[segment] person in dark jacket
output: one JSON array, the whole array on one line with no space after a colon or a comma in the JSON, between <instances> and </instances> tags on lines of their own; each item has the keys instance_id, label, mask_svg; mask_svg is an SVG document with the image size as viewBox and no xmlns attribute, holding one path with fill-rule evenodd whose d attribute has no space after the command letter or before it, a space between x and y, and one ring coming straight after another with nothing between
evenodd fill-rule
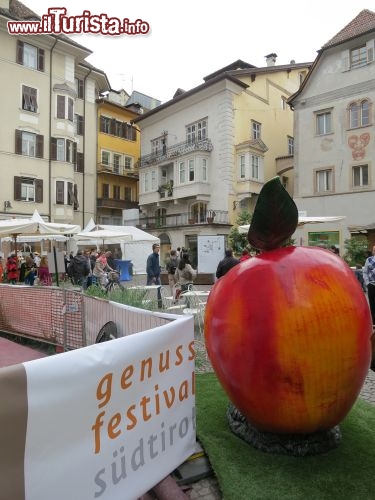
<instances>
[{"instance_id":1,"label":"person in dark jacket","mask_svg":"<svg viewBox=\"0 0 375 500\"><path fill-rule=\"evenodd\" d=\"M223 276L233 267L238 264L239 264L240 261L234 257L233 258L233 253L232 249L226 249L225 252L225 257L219 262L216 273L216 278L219 278Z\"/></svg>"},{"instance_id":2,"label":"person in dark jacket","mask_svg":"<svg viewBox=\"0 0 375 500\"><path fill-rule=\"evenodd\" d=\"M82 286L83 289L87 288L87 278L90 273L90 266L89 259L84 255L82 250L78 250L76 256L72 258L68 267L68 273L72 280L74 285Z\"/></svg>"},{"instance_id":3,"label":"person in dark jacket","mask_svg":"<svg viewBox=\"0 0 375 500\"><path fill-rule=\"evenodd\" d=\"M147 285L160 285L160 261L159 259L160 245L155 242L152 246L152 253L148 256L147 261L146 269L147 277Z\"/></svg>"}]
</instances>

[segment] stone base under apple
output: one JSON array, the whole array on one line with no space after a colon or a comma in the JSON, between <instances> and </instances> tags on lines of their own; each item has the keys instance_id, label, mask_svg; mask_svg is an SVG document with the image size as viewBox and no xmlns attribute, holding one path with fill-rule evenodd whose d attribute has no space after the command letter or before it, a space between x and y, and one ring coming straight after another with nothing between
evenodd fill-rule
<instances>
[{"instance_id":1,"label":"stone base under apple","mask_svg":"<svg viewBox=\"0 0 375 500\"><path fill-rule=\"evenodd\" d=\"M326 431L321 431L309 434L280 434L260 431L247 421L247 420L235 406L230 403L227 410L227 417L231 431L239 437L255 448L268 453L296 456L300 457L325 453L337 447L341 442L342 438L341 430L338 425Z\"/></svg>"}]
</instances>

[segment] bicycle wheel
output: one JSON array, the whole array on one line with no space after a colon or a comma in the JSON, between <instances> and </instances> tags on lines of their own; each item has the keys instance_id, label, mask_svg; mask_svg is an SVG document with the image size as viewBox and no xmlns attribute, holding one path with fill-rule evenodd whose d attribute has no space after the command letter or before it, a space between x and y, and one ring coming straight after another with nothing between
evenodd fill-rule
<instances>
[{"instance_id":1,"label":"bicycle wheel","mask_svg":"<svg viewBox=\"0 0 375 500\"><path fill-rule=\"evenodd\" d=\"M107 285L106 289L108 294L109 293L114 292L114 291L123 290L124 288L120 283L116 282L111 282Z\"/></svg>"}]
</instances>

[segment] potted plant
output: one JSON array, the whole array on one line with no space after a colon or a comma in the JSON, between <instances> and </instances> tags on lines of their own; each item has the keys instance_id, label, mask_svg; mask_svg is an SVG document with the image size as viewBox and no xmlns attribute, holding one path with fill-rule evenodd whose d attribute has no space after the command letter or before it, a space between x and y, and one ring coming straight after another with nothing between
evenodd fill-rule
<instances>
[{"instance_id":1,"label":"potted plant","mask_svg":"<svg viewBox=\"0 0 375 500\"><path fill-rule=\"evenodd\" d=\"M207 215L207 223L212 224L216 215L216 213L212 210L208 210Z\"/></svg>"}]
</instances>

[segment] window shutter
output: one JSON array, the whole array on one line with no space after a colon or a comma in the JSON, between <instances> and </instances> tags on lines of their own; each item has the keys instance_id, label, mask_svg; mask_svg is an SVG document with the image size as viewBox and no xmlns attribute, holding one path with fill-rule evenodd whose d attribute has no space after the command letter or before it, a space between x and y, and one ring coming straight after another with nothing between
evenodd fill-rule
<instances>
[{"instance_id":1,"label":"window shutter","mask_svg":"<svg viewBox=\"0 0 375 500\"><path fill-rule=\"evenodd\" d=\"M44 71L44 67L45 53L44 49L38 49L38 70L40 71Z\"/></svg>"},{"instance_id":2,"label":"window shutter","mask_svg":"<svg viewBox=\"0 0 375 500\"><path fill-rule=\"evenodd\" d=\"M42 203L43 201L43 180L41 179L35 179L35 202L38 203Z\"/></svg>"},{"instance_id":3,"label":"window shutter","mask_svg":"<svg viewBox=\"0 0 375 500\"><path fill-rule=\"evenodd\" d=\"M374 39L370 40L366 43L367 51L367 62L370 63L374 61Z\"/></svg>"},{"instance_id":4,"label":"window shutter","mask_svg":"<svg viewBox=\"0 0 375 500\"><path fill-rule=\"evenodd\" d=\"M21 200L21 189L22 177L19 177L15 176L14 179L14 200L18 201Z\"/></svg>"},{"instance_id":5,"label":"window shutter","mask_svg":"<svg viewBox=\"0 0 375 500\"><path fill-rule=\"evenodd\" d=\"M131 127L131 140L136 141L136 133L137 131L135 127Z\"/></svg>"},{"instance_id":6,"label":"window shutter","mask_svg":"<svg viewBox=\"0 0 375 500\"><path fill-rule=\"evenodd\" d=\"M22 131L18 130L15 130L15 153L18 154L22 154Z\"/></svg>"},{"instance_id":7,"label":"window shutter","mask_svg":"<svg viewBox=\"0 0 375 500\"><path fill-rule=\"evenodd\" d=\"M65 119L65 97L63 96L58 95L57 98L57 118Z\"/></svg>"},{"instance_id":8,"label":"window shutter","mask_svg":"<svg viewBox=\"0 0 375 500\"><path fill-rule=\"evenodd\" d=\"M80 152L77 152L76 169L77 172L83 173L84 171L84 154Z\"/></svg>"},{"instance_id":9,"label":"window shutter","mask_svg":"<svg viewBox=\"0 0 375 500\"><path fill-rule=\"evenodd\" d=\"M343 72L351 70L350 69L350 51L348 50L346 50L342 52L342 70Z\"/></svg>"},{"instance_id":10,"label":"window shutter","mask_svg":"<svg viewBox=\"0 0 375 500\"><path fill-rule=\"evenodd\" d=\"M116 121L115 119L111 119L110 122L110 134L115 135L116 129Z\"/></svg>"},{"instance_id":11,"label":"window shutter","mask_svg":"<svg viewBox=\"0 0 375 500\"><path fill-rule=\"evenodd\" d=\"M68 98L68 120L72 121L73 123L73 100L72 98Z\"/></svg>"},{"instance_id":12,"label":"window shutter","mask_svg":"<svg viewBox=\"0 0 375 500\"><path fill-rule=\"evenodd\" d=\"M73 146L72 153L73 157L72 158L72 163L75 164L77 163L77 143L73 142Z\"/></svg>"},{"instance_id":13,"label":"window shutter","mask_svg":"<svg viewBox=\"0 0 375 500\"><path fill-rule=\"evenodd\" d=\"M77 184L74 184L74 210L78 210L79 206L78 197L78 188Z\"/></svg>"},{"instance_id":14,"label":"window shutter","mask_svg":"<svg viewBox=\"0 0 375 500\"><path fill-rule=\"evenodd\" d=\"M36 135L36 157L39 158L43 158L44 156L44 136L42 135Z\"/></svg>"},{"instance_id":15,"label":"window shutter","mask_svg":"<svg viewBox=\"0 0 375 500\"><path fill-rule=\"evenodd\" d=\"M68 194L68 198L67 203L68 201L68 205L73 205L74 198L73 187L73 183L69 182L67 184Z\"/></svg>"},{"instance_id":16,"label":"window shutter","mask_svg":"<svg viewBox=\"0 0 375 500\"><path fill-rule=\"evenodd\" d=\"M100 132L105 132L105 120L103 116L100 116Z\"/></svg>"},{"instance_id":17,"label":"window shutter","mask_svg":"<svg viewBox=\"0 0 375 500\"><path fill-rule=\"evenodd\" d=\"M23 42L19 40L17 42L16 62L19 64L23 65L23 56L24 46L24 42Z\"/></svg>"},{"instance_id":18,"label":"window shutter","mask_svg":"<svg viewBox=\"0 0 375 500\"><path fill-rule=\"evenodd\" d=\"M51 147L50 156L51 160L56 160L57 158L57 139L55 138L51 138Z\"/></svg>"}]
</instances>

